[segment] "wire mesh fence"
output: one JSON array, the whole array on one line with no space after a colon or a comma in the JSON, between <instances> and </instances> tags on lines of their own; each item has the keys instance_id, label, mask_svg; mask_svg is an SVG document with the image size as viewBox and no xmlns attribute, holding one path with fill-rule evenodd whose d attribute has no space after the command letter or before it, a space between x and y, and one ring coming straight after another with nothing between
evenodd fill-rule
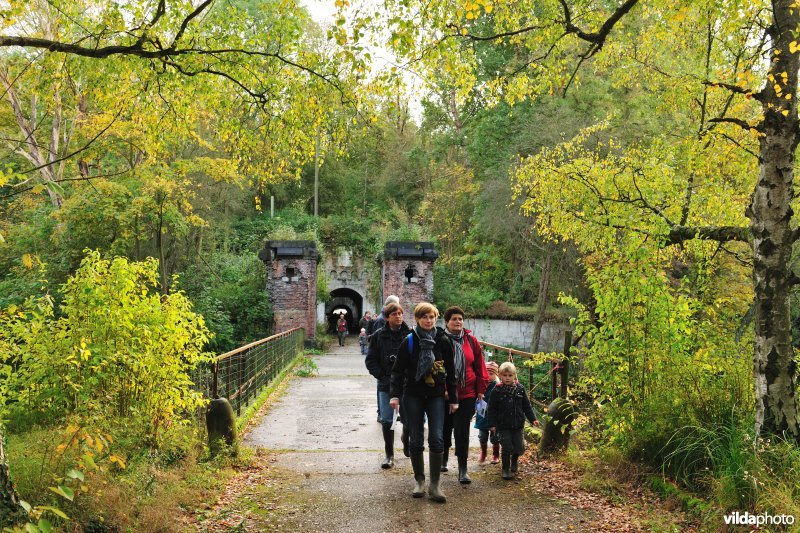
<instances>
[{"instance_id":1,"label":"wire mesh fence","mask_svg":"<svg viewBox=\"0 0 800 533\"><path fill-rule=\"evenodd\" d=\"M238 416L242 407L248 404L260 391L265 386L272 382L303 350L305 332L303 328L295 328L252 343L218 356L214 362L210 372L205 378L204 389L211 398L223 397L228 399Z\"/></svg>"}]
</instances>

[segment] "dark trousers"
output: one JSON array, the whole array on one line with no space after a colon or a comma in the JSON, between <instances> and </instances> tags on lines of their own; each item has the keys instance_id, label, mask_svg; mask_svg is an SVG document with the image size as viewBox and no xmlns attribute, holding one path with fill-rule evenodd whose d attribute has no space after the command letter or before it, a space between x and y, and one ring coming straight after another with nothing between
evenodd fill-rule
<instances>
[{"instance_id":1,"label":"dark trousers","mask_svg":"<svg viewBox=\"0 0 800 533\"><path fill-rule=\"evenodd\" d=\"M431 453L440 453L444 452L443 432L445 408L445 401L443 397L422 397L411 395L404 395L401 402L403 410L403 419L408 429L411 453L424 451L424 419L427 414L428 428L428 445Z\"/></svg>"},{"instance_id":2,"label":"dark trousers","mask_svg":"<svg viewBox=\"0 0 800 533\"><path fill-rule=\"evenodd\" d=\"M444 443L446 449L450 447L452 433L455 446L455 457L467 457L468 453L470 432L470 425L475 412L475 407L476 397L463 399L459 401L459 408L455 413L446 417L444 431Z\"/></svg>"},{"instance_id":3,"label":"dark trousers","mask_svg":"<svg viewBox=\"0 0 800 533\"><path fill-rule=\"evenodd\" d=\"M521 455L525 452L525 445L523 433L523 429L498 429L500 443L502 449L502 453Z\"/></svg>"},{"instance_id":4,"label":"dark trousers","mask_svg":"<svg viewBox=\"0 0 800 533\"><path fill-rule=\"evenodd\" d=\"M342 346L344 345L344 341L346 333L347 332L338 332L338 335L339 345Z\"/></svg>"},{"instance_id":5,"label":"dark trousers","mask_svg":"<svg viewBox=\"0 0 800 533\"><path fill-rule=\"evenodd\" d=\"M499 440L496 432L490 434L489 429L479 429L479 442L483 445L487 445L490 439L492 444L499 444Z\"/></svg>"}]
</instances>

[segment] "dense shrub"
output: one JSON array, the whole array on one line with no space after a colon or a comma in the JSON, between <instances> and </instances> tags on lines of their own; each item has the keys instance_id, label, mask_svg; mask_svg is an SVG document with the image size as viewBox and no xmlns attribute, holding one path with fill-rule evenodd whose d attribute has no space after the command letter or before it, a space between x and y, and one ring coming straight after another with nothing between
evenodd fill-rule
<instances>
[{"instance_id":1,"label":"dense shrub","mask_svg":"<svg viewBox=\"0 0 800 533\"><path fill-rule=\"evenodd\" d=\"M208 340L208 331L201 316L195 313L185 295L179 291L164 296L159 292L157 261L130 262L124 258L102 259L98 252L89 251L76 272L59 290L63 300L57 317L50 297L31 298L22 307L10 306L0 314L0 349L6 356L5 363L14 368L6 392L10 408L20 413L39 413L52 423L75 413L85 420L106 420L109 424L139 427L149 442L157 443L161 428L181 421L203 402L201 393L193 390L189 372L199 363L208 359L202 348Z\"/></svg>"}]
</instances>

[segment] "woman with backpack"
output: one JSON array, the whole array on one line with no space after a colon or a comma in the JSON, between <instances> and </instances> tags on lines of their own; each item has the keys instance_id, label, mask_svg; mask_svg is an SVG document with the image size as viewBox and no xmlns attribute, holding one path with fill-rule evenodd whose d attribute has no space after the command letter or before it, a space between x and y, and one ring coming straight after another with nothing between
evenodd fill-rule
<instances>
[{"instance_id":1,"label":"woman with backpack","mask_svg":"<svg viewBox=\"0 0 800 533\"><path fill-rule=\"evenodd\" d=\"M390 386L390 406L394 409L399 408L401 396L404 410L404 422L408 425L410 455L415 481L412 497L420 498L425 494L424 452L424 419L427 414L430 479L428 492L430 499L436 502L445 502L447 497L439 490L439 485L444 447L443 435L445 411L454 412L458 409L458 401L453 360L453 346L442 329L435 326L439 313L435 306L425 301L415 306L414 317L416 324L401 344L392 370ZM445 402L445 391L447 391L449 400Z\"/></svg>"}]
</instances>

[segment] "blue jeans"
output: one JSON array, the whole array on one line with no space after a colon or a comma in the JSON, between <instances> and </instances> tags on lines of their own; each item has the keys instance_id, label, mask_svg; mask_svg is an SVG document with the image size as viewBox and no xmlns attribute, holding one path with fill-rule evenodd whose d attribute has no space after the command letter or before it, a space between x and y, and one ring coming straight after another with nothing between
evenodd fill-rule
<instances>
[{"instance_id":1,"label":"blue jeans","mask_svg":"<svg viewBox=\"0 0 800 533\"><path fill-rule=\"evenodd\" d=\"M378 400L379 414L382 424L387 425L385 424L391 425L393 421L393 409L390 407L389 402L391 398L388 392L378 391Z\"/></svg>"},{"instance_id":2,"label":"blue jeans","mask_svg":"<svg viewBox=\"0 0 800 533\"><path fill-rule=\"evenodd\" d=\"M408 428L411 453L424 451L424 418L427 413L428 425L428 445L431 453L442 453L444 450L443 431L445 411L445 401L443 396L426 398L412 395L404 395L402 402L404 413L404 420Z\"/></svg>"}]
</instances>

